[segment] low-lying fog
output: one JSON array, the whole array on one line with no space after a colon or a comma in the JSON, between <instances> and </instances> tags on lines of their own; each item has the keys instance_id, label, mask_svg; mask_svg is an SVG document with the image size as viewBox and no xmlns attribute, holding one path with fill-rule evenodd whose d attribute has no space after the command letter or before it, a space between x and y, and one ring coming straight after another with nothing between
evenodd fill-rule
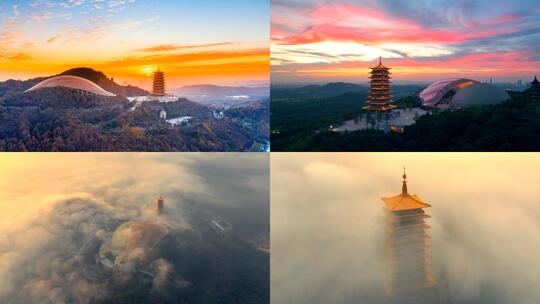
<instances>
[{"instance_id":1,"label":"low-lying fog","mask_svg":"<svg viewBox=\"0 0 540 304\"><path fill-rule=\"evenodd\" d=\"M540 272L540 154L496 153L473 153L469 154L447 153L408 153L290 154L271 154L271 241L272 245L271 266L271 303L387 303L382 286L385 224L381 197L397 195L401 192L401 178L403 166L407 167L409 193L418 195L433 206L427 209L431 215L433 258L433 268L445 302L458 304L471 303L502 304L506 303L529 304L538 303Z\"/></svg>"},{"instance_id":2,"label":"low-lying fog","mask_svg":"<svg viewBox=\"0 0 540 304\"><path fill-rule=\"evenodd\" d=\"M125 292L120 301L131 302L202 303L225 297L235 299L237 303L245 302L245 298L268 299L269 256L257 247L267 248L269 236L268 154L226 153L78 153L0 154L0 303L74 303L107 302ZM127 252L138 262L131 265L133 271L109 270L93 258L94 254L88 244L106 244L119 224L131 222L151 223L127 229L125 233L138 233L136 228L151 235L163 230L171 232L157 247L135 247L136 252ZM155 200L160 194L166 200L163 216L156 215ZM89 279L88 268L106 279L100 280ZM214 231L213 220L226 227L226 232ZM134 234L135 240L144 244L145 239Z\"/></svg>"}]
</instances>

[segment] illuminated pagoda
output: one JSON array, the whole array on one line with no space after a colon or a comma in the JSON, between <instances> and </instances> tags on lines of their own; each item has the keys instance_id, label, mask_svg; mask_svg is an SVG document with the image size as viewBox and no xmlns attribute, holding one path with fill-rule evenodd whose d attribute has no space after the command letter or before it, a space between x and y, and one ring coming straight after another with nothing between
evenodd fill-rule
<instances>
[{"instance_id":1,"label":"illuminated pagoda","mask_svg":"<svg viewBox=\"0 0 540 304\"><path fill-rule=\"evenodd\" d=\"M166 92L165 91L165 80L164 73L158 68L158 70L154 72L153 73L152 94L154 96L165 96Z\"/></svg>"},{"instance_id":2,"label":"illuminated pagoda","mask_svg":"<svg viewBox=\"0 0 540 304\"><path fill-rule=\"evenodd\" d=\"M380 112L384 112L392 109L396 107L393 100L391 100L390 89L390 69L382 64L382 57L380 57L379 64L371 69L370 76L369 95L369 99L364 109L372 111Z\"/></svg>"},{"instance_id":3,"label":"illuminated pagoda","mask_svg":"<svg viewBox=\"0 0 540 304\"><path fill-rule=\"evenodd\" d=\"M392 297L401 297L400 302L406 296L422 294L420 303L428 303L429 298L435 298L434 288L436 283L432 273L430 237L429 232L430 226L425 223L430 217L423 209L431 206L415 194L409 194L407 187L406 174L404 169L401 193L395 196L382 198L385 205L386 223L386 262L387 266L385 280L385 288L388 295Z\"/></svg>"},{"instance_id":4,"label":"illuminated pagoda","mask_svg":"<svg viewBox=\"0 0 540 304\"><path fill-rule=\"evenodd\" d=\"M537 78L536 75L534 79L531 83L531 97L533 102L540 103L540 83Z\"/></svg>"}]
</instances>

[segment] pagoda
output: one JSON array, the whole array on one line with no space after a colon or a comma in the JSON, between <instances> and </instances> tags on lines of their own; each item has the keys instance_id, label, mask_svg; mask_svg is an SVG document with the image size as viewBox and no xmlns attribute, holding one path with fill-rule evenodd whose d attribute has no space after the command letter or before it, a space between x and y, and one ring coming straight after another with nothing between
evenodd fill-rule
<instances>
[{"instance_id":1,"label":"pagoda","mask_svg":"<svg viewBox=\"0 0 540 304\"><path fill-rule=\"evenodd\" d=\"M429 232L430 227L425 221L431 217L423 210L431 206L415 194L409 194L407 187L406 174L404 169L401 193L395 196L383 198L386 222L386 250L385 258L387 267L385 278L385 288L388 295L395 298L399 296L402 300L406 296L422 294L423 303L432 302L427 299L432 298L436 283L432 273L430 237ZM431 294L429 297L425 294L427 290Z\"/></svg>"},{"instance_id":2,"label":"pagoda","mask_svg":"<svg viewBox=\"0 0 540 304\"><path fill-rule=\"evenodd\" d=\"M393 100L391 100L390 89L390 69L382 64L382 57L380 57L379 62L377 66L371 68L370 75L369 93L369 97L367 105L363 108L370 111L383 112L388 111L396 107Z\"/></svg>"},{"instance_id":3,"label":"pagoda","mask_svg":"<svg viewBox=\"0 0 540 304\"><path fill-rule=\"evenodd\" d=\"M156 210L158 215L162 215L163 213L164 204L164 200L162 196L159 196L157 200L156 201Z\"/></svg>"},{"instance_id":4,"label":"pagoda","mask_svg":"<svg viewBox=\"0 0 540 304\"><path fill-rule=\"evenodd\" d=\"M537 78L536 75L534 79L531 83L531 98L533 102L540 103L540 83Z\"/></svg>"},{"instance_id":5,"label":"pagoda","mask_svg":"<svg viewBox=\"0 0 540 304\"><path fill-rule=\"evenodd\" d=\"M158 68L158 70L153 73L152 94L154 96L165 96L165 80L164 73Z\"/></svg>"}]
</instances>

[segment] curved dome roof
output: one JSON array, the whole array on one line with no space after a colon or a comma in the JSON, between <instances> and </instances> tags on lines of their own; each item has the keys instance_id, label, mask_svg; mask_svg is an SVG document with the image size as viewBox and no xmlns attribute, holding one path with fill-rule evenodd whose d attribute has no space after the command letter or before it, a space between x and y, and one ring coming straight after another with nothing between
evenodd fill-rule
<instances>
[{"instance_id":1,"label":"curved dome roof","mask_svg":"<svg viewBox=\"0 0 540 304\"><path fill-rule=\"evenodd\" d=\"M509 99L511 99L509 95L506 91L501 88L490 84L481 83L466 87L458 91L452 99L452 104L459 107L463 107L475 105L486 105L497 104Z\"/></svg>"},{"instance_id":2,"label":"curved dome roof","mask_svg":"<svg viewBox=\"0 0 540 304\"><path fill-rule=\"evenodd\" d=\"M167 227L156 223L144 222L126 222L118 227L114 233L111 241L112 249L118 251L122 251L126 250L130 251L137 247L154 247L169 231Z\"/></svg>"},{"instance_id":3,"label":"curved dome roof","mask_svg":"<svg viewBox=\"0 0 540 304\"><path fill-rule=\"evenodd\" d=\"M451 93L455 93L461 89L468 86L479 83L478 81L473 80L469 79L457 78L452 78L438 81L430 85L426 88L420 92L419 96L424 106L436 106L447 94Z\"/></svg>"},{"instance_id":4,"label":"curved dome roof","mask_svg":"<svg viewBox=\"0 0 540 304\"><path fill-rule=\"evenodd\" d=\"M112 255L116 256L115 263L121 264L134 259L145 259L149 253L153 251L154 247L168 234L169 230L166 226L156 223L141 221L130 221L119 226L113 234L110 244L107 246L103 246L100 250L100 255L104 251L109 251Z\"/></svg>"},{"instance_id":5,"label":"curved dome roof","mask_svg":"<svg viewBox=\"0 0 540 304\"><path fill-rule=\"evenodd\" d=\"M61 75L59 76L51 77L35 85L31 88L25 92L28 92L47 87L58 87L58 86L76 89L91 93L98 95L107 96L117 96L112 93L105 90L93 82L84 78L75 76L67 75Z\"/></svg>"}]
</instances>

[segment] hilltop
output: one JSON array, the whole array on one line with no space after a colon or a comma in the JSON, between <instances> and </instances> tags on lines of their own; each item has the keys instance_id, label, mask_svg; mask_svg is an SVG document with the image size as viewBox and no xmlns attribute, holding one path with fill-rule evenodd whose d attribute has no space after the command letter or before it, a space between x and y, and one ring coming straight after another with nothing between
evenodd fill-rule
<instances>
[{"instance_id":1,"label":"hilltop","mask_svg":"<svg viewBox=\"0 0 540 304\"><path fill-rule=\"evenodd\" d=\"M94 69L86 67L79 67L67 70L59 74L53 75L46 77L41 77L25 80L8 80L0 83L0 97L4 95L9 91L16 92L25 91L43 80L60 75L68 75L81 77L91 81L97 84L104 89L117 95L123 97L147 95L149 94L149 92L138 87L129 85L123 86L116 83L113 78L108 78L103 72L94 70Z\"/></svg>"},{"instance_id":2,"label":"hilltop","mask_svg":"<svg viewBox=\"0 0 540 304\"><path fill-rule=\"evenodd\" d=\"M354 105L350 104L351 100L343 96L333 97L339 100L332 105L329 99L307 102L290 101L288 105L285 101L272 102L272 151L279 151L538 151L540 147L540 105L531 101L530 90L522 92L509 92L511 99L500 104L494 105L473 106L461 109L434 111L418 118L414 124L405 127L403 133L389 132L376 129L366 129L349 132L333 132L328 130L328 125L333 122L343 121L357 117L361 110L363 99L357 98ZM289 111L294 111L301 106L304 117L311 119L302 119L284 116ZM400 104L415 104L414 96L408 96L396 103Z\"/></svg>"},{"instance_id":3,"label":"hilltop","mask_svg":"<svg viewBox=\"0 0 540 304\"><path fill-rule=\"evenodd\" d=\"M147 95L144 90L131 86L120 86L100 72L87 68L76 68L64 72L60 75L71 75L83 77L118 95L114 97L99 96L90 94L81 94L76 90L64 87L51 87L29 92L23 92L46 77L23 81L10 80L0 83L0 151L248 151L254 143L267 143L269 138L269 124L268 103L254 102L244 107L216 110L200 103L181 98L171 102L161 103L157 101L137 102L128 100L125 95ZM160 111L166 111L166 119L160 117Z\"/></svg>"},{"instance_id":4,"label":"hilltop","mask_svg":"<svg viewBox=\"0 0 540 304\"><path fill-rule=\"evenodd\" d=\"M135 86L127 85L123 86L116 83L113 78L108 78L103 72L94 70L95 69L84 67L70 69L59 74L60 75L69 75L81 77L89 80L97 84L104 89L117 95L126 97L133 96L140 96L147 95L150 93L145 90Z\"/></svg>"}]
</instances>

